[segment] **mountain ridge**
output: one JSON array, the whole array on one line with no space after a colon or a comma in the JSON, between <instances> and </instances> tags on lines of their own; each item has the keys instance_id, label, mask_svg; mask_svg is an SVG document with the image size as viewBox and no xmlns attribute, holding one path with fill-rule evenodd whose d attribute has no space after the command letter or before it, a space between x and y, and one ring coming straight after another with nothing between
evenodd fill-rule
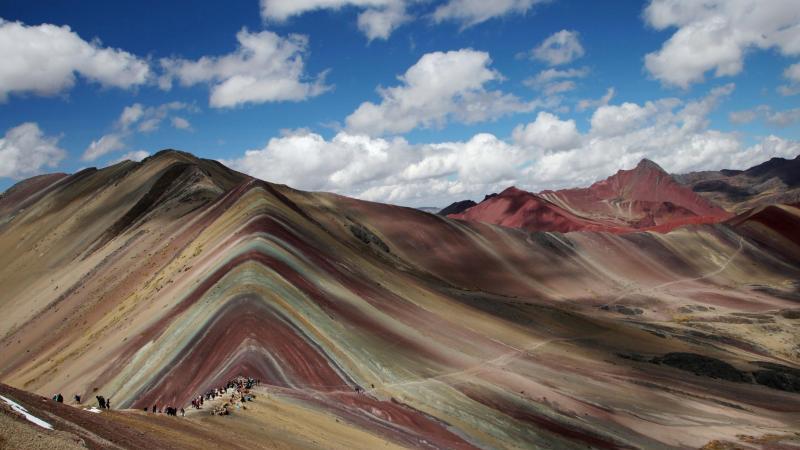
<instances>
[{"instance_id":1,"label":"mountain ridge","mask_svg":"<svg viewBox=\"0 0 800 450\"><path fill-rule=\"evenodd\" d=\"M770 204L783 203L791 203L800 201L800 155L792 159L780 158L774 158L745 170L729 170L694 172L675 176L679 181L692 189L700 195L735 213L742 213L747 210Z\"/></svg>"},{"instance_id":2,"label":"mountain ridge","mask_svg":"<svg viewBox=\"0 0 800 450\"><path fill-rule=\"evenodd\" d=\"M555 191L547 190L535 194L517 189L503 191L498 198L490 199L461 213L449 217L491 223L534 231L606 231L620 233L647 230L666 232L683 225L720 222L732 216L679 184L657 164L644 158L633 169L620 171L604 180L597 181L587 188L572 188ZM519 198L524 191L527 201L520 203ZM512 194L516 200L510 200Z\"/></svg>"}]
</instances>

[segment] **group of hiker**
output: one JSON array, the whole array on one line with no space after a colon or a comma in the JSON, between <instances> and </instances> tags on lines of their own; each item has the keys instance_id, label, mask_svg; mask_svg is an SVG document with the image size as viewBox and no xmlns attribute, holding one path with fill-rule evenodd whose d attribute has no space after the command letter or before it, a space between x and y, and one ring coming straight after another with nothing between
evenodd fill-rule
<instances>
[{"instance_id":1,"label":"group of hiker","mask_svg":"<svg viewBox=\"0 0 800 450\"><path fill-rule=\"evenodd\" d=\"M155 403L152 407L152 413L164 413L167 415L174 416L178 416L178 409L173 406L169 406L162 408L164 409L159 409ZM179 409L181 416L185 416L185 410L182 408ZM147 406L142 409L146 412L151 411Z\"/></svg>"},{"instance_id":2,"label":"group of hiker","mask_svg":"<svg viewBox=\"0 0 800 450\"><path fill-rule=\"evenodd\" d=\"M96 396L97 401L100 409L110 409L111 400L110 398L106 399L102 396Z\"/></svg>"},{"instance_id":3,"label":"group of hiker","mask_svg":"<svg viewBox=\"0 0 800 450\"><path fill-rule=\"evenodd\" d=\"M196 409L202 409L205 401L223 397L225 395L230 394L228 400L221 405L216 406L212 411L212 415L226 415L230 414L231 409L245 408L242 402L253 401L256 396L249 392L251 388L260 385L260 380L250 377L239 376L229 381L222 387L212 389L196 397L191 400L191 406ZM177 416L179 411L181 416L185 416L185 412L184 408L177 409L175 406L168 406L160 409L156 403L152 408L144 407L144 412L163 413L173 416Z\"/></svg>"},{"instance_id":4,"label":"group of hiker","mask_svg":"<svg viewBox=\"0 0 800 450\"><path fill-rule=\"evenodd\" d=\"M96 396L97 401L99 409L111 409L111 399L109 398L107 399L102 396ZM52 400L59 403L63 403L64 399L63 395L60 392L52 397ZM73 398L76 404L81 404L81 395L75 394Z\"/></svg>"},{"instance_id":5,"label":"group of hiker","mask_svg":"<svg viewBox=\"0 0 800 450\"><path fill-rule=\"evenodd\" d=\"M191 400L191 405L196 409L202 409L205 400L212 400L230 393L228 400L221 405L216 406L212 411L212 415L228 415L233 408L246 408L243 404L244 402L253 401L256 396L249 391L254 387L260 385L261 380L250 377L239 376L226 383L224 387L216 388L208 391L204 394L197 397ZM185 411L183 407L179 409L173 406L168 406L161 409L155 403L152 408L144 407L144 412L160 413L164 413L171 416L177 416L179 411L181 416L185 416ZM111 409L111 399L98 395L96 397L99 409ZM60 393L53 396L53 400L63 404L63 397ZM81 404L81 396L77 394L74 397L75 402Z\"/></svg>"},{"instance_id":6,"label":"group of hiker","mask_svg":"<svg viewBox=\"0 0 800 450\"><path fill-rule=\"evenodd\" d=\"M256 386L260 385L260 379L256 379L249 377L245 377L239 376L228 382L227 387L237 389L250 389Z\"/></svg>"},{"instance_id":7,"label":"group of hiker","mask_svg":"<svg viewBox=\"0 0 800 450\"><path fill-rule=\"evenodd\" d=\"M229 415L233 409L247 409L244 403L255 399L255 395L250 392L250 389L260 384L260 380L248 377L246 378L240 376L228 382L225 389L219 395L225 394L232 390L231 394L228 400L222 404L215 406L211 412L212 415Z\"/></svg>"}]
</instances>

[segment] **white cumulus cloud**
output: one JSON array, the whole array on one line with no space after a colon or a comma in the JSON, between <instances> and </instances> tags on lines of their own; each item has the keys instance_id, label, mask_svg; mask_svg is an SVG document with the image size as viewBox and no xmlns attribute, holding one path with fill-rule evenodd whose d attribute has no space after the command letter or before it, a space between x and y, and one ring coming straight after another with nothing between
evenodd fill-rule
<instances>
[{"instance_id":1,"label":"white cumulus cloud","mask_svg":"<svg viewBox=\"0 0 800 450\"><path fill-rule=\"evenodd\" d=\"M375 8L367 9L358 16L358 27L366 36L371 41L375 39L387 40L395 29L401 25L413 19L407 12L403 3L398 1L379 9Z\"/></svg>"},{"instance_id":2,"label":"white cumulus cloud","mask_svg":"<svg viewBox=\"0 0 800 450\"><path fill-rule=\"evenodd\" d=\"M58 146L59 137L46 136L36 123L26 122L8 130L0 140L0 178L6 177L16 179L20 179L40 174L45 167L54 168L65 158L66 152Z\"/></svg>"},{"instance_id":3,"label":"white cumulus cloud","mask_svg":"<svg viewBox=\"0 0 800 450\"><path fill-rule=\"evenodd\" d=\"M729 119L731 123L739 125L740 124L744 124L752 122L758 117L758 112L755 110L744 110L740 111L733 111L729 113Z\"/></svg>"},{"instance_id":4,"label":"white cumulus cloud","mask_svg":"<svg viewBox=\"0 0 800 450\"><path fill-rule=\"evenodd\" d=\"M107 154L125 149L127 145L125 141L137 133L148 133L156 131L163 121L178 111L184 111L193 112L197 110L194 106L181 102L171 102L156 106L146 107L139 103L125 107L117 120L113 123L113 131L91 142L82 155L82 161L93 161ZM175 129L190 130L192 126L187 119L177 116L172 116L170 122ZM128 155L135 155L134 151Z\"/></svg>"},{"instance_id":5,"label":"white cumulus cloud","mask_svg":"<svg viewBox=\"0 0 800 450\"><path fill-rule=\"evenodd\" d=\"M583 68L561 70L553 68L547 69L540 72L535 76L527 78L523 82L524 86L540 91L546 96L550 97L555 96L561 93L571 91L577 88L577 84L576 80L586 77L589 73L589 69L585 67Z\"/></svg>"},{"instance_id":6,"label":"white cumulus cloud","mask_svg":"<svg viewBox=\"0 0 800 450\"><path fill-rule=\"evenodd\" d=\"M125 131L132 131L133 125L139 125L135 128L140 132L147 133L152 132L158 129L163 121L171 114L178 111L197 112L196 107L182 102L170 102L161 105L150 107L143 107L138 103L124 109L119 120L117 122L117 127ZM171 122L176 129L188 129L189 125L188 120L173 115ZM126 121L126 115L132 107L138 114L135 119ZM178 126L179 125L188 125L184 127ZM178 125L176 125L176 119L178 119Z\"/></svg>"},{"instance_id":7,"label":"white cumulus cloud","mask_svg":"<svg viewBox=\"0 0 800 450\"><path fill-rule=\"evenodd\" d=\"M380 178L388 176L392 170L391 163L403 159L402 153L409 146L401 137L390 140L369 138L365 136L353 135L342 132L329 141L318 134L299 131L288 135L270 139L263 149L247 151L242 159L226 162L233 168L267 180L276 181L311 190L336 190L345 191L351 186L357 185L371 178Z\"/></svg>"},{"instance_id":8,"label":"white cumulus cloud","mask_svg":"<svg viewBox=\"0 0 800 450\"><path fill-rule=\"evenodd\" d=\"M788 84L780 85L777 90L780 93L785 96L795 95L800 93L800 63L795 63L787 68L782 75L790 82Z\"/></svg>"},{"instance_id":9,"label":"white cumulus cloud","mask_svg":"<svg viewBox=\"0 0 800 450\"><path fill-rule=\"evenodd\" d=\"M450 120L466 123L474 123L494 119L506 114L532 110L533 104L524 102L510 94L487 90L485 86L489 82L502 80L502 75L490 68L491 60L488 53L467 49L457 51L428 53L424 55L400 77L401 85L377 89L381 99L381 103L364 102L346 119L347 129L354 132L375 135L406 132L418 127L428 127L441 126Z\"/></svg>"},{"instance_id":10,"label":"white cumulus cloud","mask_svg":"<svg viewBox=\"0 0 800 450\"><path fill-rule=\"evenodd\" d=\"M586 52L580 42L578 31L561 30L548 37L538 46L529 52L531 57L542 61L552 66L567 64L583 56Z\"/></svg>"},{"instance_id":11,"label":"white cumulus cloud","mask_svg":"<svg viewBox=\"0 0 800 450\"><path fill-rule=\"evenodd\" d=\"M310 79L305 73L304 58L307 54L308 40L305 36L293 34L284 38L270 31L252 33L243 28L237 34L238 48L233 52L223 56L205 56L195 61L171 58L161 60L161 64L166 73L160 80L161 86L165 88L171 86L171 80L175 77L184 87L206 82L211 85L210 106L218 108L234 107L248 103L259 103L285 101L300 101L319 95L331 88L324 83L325 72Z\"/></svg>"},{"instance_id":12,"label":"white cumulus cloud","mask_svg":"<svg viewBox=\"0 0 800 450\"><path fill-rule=\"evenodd\" d=\"M729 120L735 124L743 124L752 122L759 118L770 125L777 127L786 127L800 122L800 108L796 108L776 111L770 105L761 105L748 110L734 111L729 114Z\"/></svg>"},{"instance_id":13,"label":"white cumulus cloud","mask_svg":"<svg viewBox=\"0 0 800 450\"><path fill-rule=\"evenodd\" d=\"M124 161L128 160L138 162L151 155L150 153L144 150L138 150L134 151L128 152L112 162L111 164L115 164Z\"/></svg>"},{"instance_id":14,"label":"white cumulus cloud","mask_svg":"<svg viewBox=\"0 0 800 450\"><path fill-rule=\"evenodd\" d=\"M769 112L766 118L767 122L773 125L783 127L789 126L800 122L800 108L794 108L789 110Z\"/></svg>"},{"instance_id":15,"label":"white cumulus cloud","mask_svg":"<svg viewBox=\"0 0 800 450\"><path fill-rule=\"evenodd\" d=\"M366 35L369 40L378 39L388 39L392 32L398 27L410 20L411 16L406 12L408 0L260 0L261 15L265 20L273 22L283 22L294 16L298 16L311 11L326 9L337 10L347 7L353 7L361 10L358 19L358 27Z\"/></svg>"},{"instance_id":16,"label":"white cumulus cloud","mask_svg":"<svg viewBox=\"0 0 800 450\"><path fill-rule=\"evenodd\" d=\"M262 17L269 20L284 21L294 16L300 15L310 11L325 9L338 9L349 6L364 8L381 8L395 4L399 0L260 0L261 13Z\"/></svg>"},{"instance_id":17,"label":"white cumulus cloud","mask_svg":"<svg viewBox=\"0 0 800 450\"><path fill-rule=\"evenodd\" d=\"M67 90L75 84L77 74L88 80L107 86L126 89L146 83L150 75L149 63L123 50L105 47L97 40L87 42L67 26L60 26L49 24L29 26L20 22L11 22L0 19L0 102L5 102L11 93L32 93L44 96L54 95Z\"/></svg>"},{"instance_id":18,"label":"white cumulus cloud","mask_svg":"<svg viewBox=\"0 0 800 450\"><path fill-rule=\"evenodd\" d=\"M516 144L522 147L529 148L536 148L540 149L544 152L556 152L578 147L580 144L581 137L574 120L562 120L550 113L546 112L540 112L534 121L526 125L519 125L513 131L513 139Z\"/></svg>"},{"instance_id":19,"label":"white cumulus cloud","mask_svg":"<svg viewBox=\"0 0 800 450\"><path fill-rule=\"evenodd\" d=\"M476 195L480 192L495 190L512 182L519 164L523 162L521 149L490 134L479 134L464 142L451 142L417 145L412 145L402 138L385 139L340 132L328 141L319 134L301 130L281 137L271 139L263 149L247 151L241 158L222 162L233 168L266 180L288 184L302 189L332 191L365 199L394 202L434 201Z\"/></svg>"},{"instance_id":20,"label":"white cumulus cloud","mask_svg":"<svg viewBox=\"0 0 800 450\"><path fill-rule=\"evenodd\" d=\"M633 103L626 102L619 105L604 105L596 109L591 118L591 128L593 132L599 135L610 136L618 135L638 126L658 110L657 106L652 102L648 102L643 106Z\"/></svg>"},{"instance_id":21,"label":"white cumulus cloud","mask_svg":"<svg viewBox=\"0 0 800 450\"><path fill-rule=\"evenodd\" d=\"M658 51L645 55L645 67L651 75L665 84L685 88L694 83L703 81L706 73L712 71L716 77L736 75L742 71L746 54L753 49L775 49L787 56L797 56L800 52L800 9L796 0L652 0L643 13L645 21L656 30L678 28Z\"/></svg>"},{"instance_id":22,"label":"white cumulus cloud","mask_svg":"<svg viewBox=\"0 0 800 450\"><path fill-rule=\"evenodd\" d=\"M144 114L144 109L142 105L138 103L128 106L124 108L118 121L119 125L123 128L127 128L134 123L140 120Z\"/></svg>"},{"instance_id":23,"label":"white cumulus cloud","mask_svg":"<svg viewBox=\"0 0 800 450\"><path fill-rule=\"evenodd\" d=\"M177 129L185 130L189 130L191 129L191 125L189 121L183 117L175 116L176 117L172 117L171 122L172 126Z\"/></svg>"},{"instance_id":24,"label":"white cumulus cloud","mask_svg":"<svg viewBox=\"0 0 800 450\"><path fill-rule=\"evenodd\" d=\"M91 142L85 151L82 157L83 161L93 161L100 157L109 153L121 150L125 147L123 135L118 133L111 133L105 135L98 139Z\"/></svg>"},{"instance_id":25,"label":"white cumulus cloud","mask_svg":"<svg viewBox=\"0 0 800 450\"><path fill-rule=\"evenodd\" d=\"M800 63L796 63L788 67L784 72L784 77L791 81L796 83L800 83Z\"/></svg>"},{"instance_id":26,"label":"white cumulus cloud","mask_svg":"<svg viewBox=\"0 0 800 450\"><path fill-rule=\"evenodd\" d=\"M445 4L438 6L433 13L433 19L437 22L447 21L449 20L461 22L463 27L469 27L491 19L515 13L518 14L525 14L537 4L545 3L549 0L494 0L490 1L484 0L448 0Z\"/></svg>"},{"instance_id":27,"label":"white cumulus cloud","mask_svg":"<svg viewBox=\"0 0 800 450\"><path fill-rule=\"evenodd\" d=\"M596 108L607 105L612 100L616 93L616 88L610 87L603 96L597 99L581 99L576 106L576 110L579 112L585 111L589 109Z\"/></svg>"},{"instance_id":28,"label":"white cumulus cloud","mask_svg":"<svg viewBox=\"0 0 800 450\"><path fill-rule=\"evenodd\" d=\"M583 78L589 74L589 70L586 66L582 68L577 68L561 70L560 69L552 68L546 69L540 72L534 77L526 79L524 83L531 87L543 86L549 83L561 80Z\"/></svg>"}]
</instances>

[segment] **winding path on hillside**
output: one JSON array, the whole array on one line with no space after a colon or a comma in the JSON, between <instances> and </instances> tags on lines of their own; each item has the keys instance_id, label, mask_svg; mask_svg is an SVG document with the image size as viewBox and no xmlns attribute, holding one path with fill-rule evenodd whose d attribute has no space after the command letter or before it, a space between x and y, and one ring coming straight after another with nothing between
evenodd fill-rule
<instances>
[{"instance_id":1,"label":"winding path on hillside","mask_svg":"<svg viewBox=\"0 0 800 450\"><path fill-rule=\"evenodd\" d=\"M519 358L529 355L547 345L557 342L567 342L593 338L605 333L605 331L589 335L569 338L553 338L541 341L529 347L513 350L491 359L485 360L466 368L442 373L428 377L379 384L375 387L358 391L342 390L331 390L323 391L312 388L286 388L269 385L269 389L306 392L313 396L348 395L361 395L374 393L382 389L425 384L449 378L477 373L491 366L499 368Z\"/></svg>"},{"instance_id":2,"label":"winding path on hillside","mask_svg":"<svg viewBox=\"0 0 800 450\"><path fill-rule=\"evenodd\" d=\"M744 245L744 238L740 237L737 250L717 269L713 271L697 277L689 278L684 278L664 283L650 287L638 292L640 293L656 291L672 285L699 281L713 277L725 271L737 256L743 251ZM608 305L615 304L627 296L637 291L633 289L628 289L613 300Z\"/></svg>"}]
</instances>

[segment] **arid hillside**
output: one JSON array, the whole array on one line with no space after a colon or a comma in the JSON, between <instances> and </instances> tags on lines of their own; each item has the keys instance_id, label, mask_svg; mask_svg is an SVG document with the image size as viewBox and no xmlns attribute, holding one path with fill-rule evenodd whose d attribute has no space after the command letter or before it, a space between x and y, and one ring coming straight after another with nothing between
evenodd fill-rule
<instances>
[{"instance_id":1,"label":"arid hillside","mask_svg":"<svg viewBox=\"0 0 800 450\"><path fill-rule=\"evenodd\" d=\"M699 448L705 445L736 445L747 448L797 448L800 417L800 209L797 204L774 204L733 216L646 165L620 183L590 187L590 193L553 193L537 197L554 221L604 224L595 231L542 232L443 217L413 209L362 201L332 194L304 192L258 180L186 153L165 150L139 163L125 162L103 169L39 177L19 183L0 199L0 382L11 386L0 391L33 408L42 396L81 394L83 409L99 394L112 399L115 410L98 415L136 430L118 447L139 448L138 432L163 437L169 445L193 447L196 427L234 433L233 443L249 448L616 448ZM156 405L188 406L193 398L240 375L261 379L253 406L226 417L209 416L206 409L175 418L146 415L141 409ZM80 413L46 435L66 430L88 442L91 434L110 440ZM3 426L32 427L23 418L3 409ZM612 208L631 212L609 223ZM506 199L508 191L466 211ZM33 415L65 415L60 406Z\"/></svg>"}]
</instances>

